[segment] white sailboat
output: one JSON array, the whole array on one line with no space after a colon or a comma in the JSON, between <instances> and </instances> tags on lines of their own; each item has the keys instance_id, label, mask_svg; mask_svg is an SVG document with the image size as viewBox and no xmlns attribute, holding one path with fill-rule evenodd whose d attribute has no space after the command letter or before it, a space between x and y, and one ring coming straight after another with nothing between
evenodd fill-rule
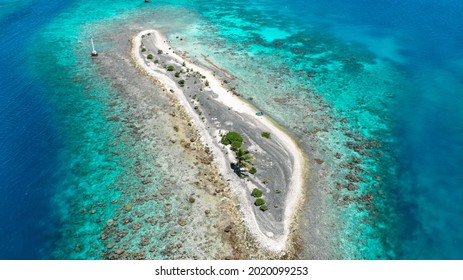
<instances>
[{"instance_id":1,"label":"white sailboat","mask_svg":"<svg viewBox=\"0 0 463 280\"><path fill-rule=\"evenodd\" d=\"M93 38L91 38L92 49L91 56L98 56L98 54L95 49L94 47Z\"/></svg>"}]
</instances>

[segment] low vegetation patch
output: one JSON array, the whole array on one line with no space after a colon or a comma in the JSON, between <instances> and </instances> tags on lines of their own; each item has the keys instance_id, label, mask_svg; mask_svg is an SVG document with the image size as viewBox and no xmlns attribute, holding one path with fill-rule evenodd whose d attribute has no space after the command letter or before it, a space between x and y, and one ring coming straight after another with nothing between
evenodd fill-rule
<instances>
[{"instance_id":1,"label":"low vegetation patch","mask_svg":"<svg viewBox=\"0 0 463 280\"><path fill-rule=\"evenodd\" d=\"M168 66L167 69L169 71L174 71L174 66Z\"/></svg>"},{"instance_id":2,"label":"low vegetation patch","mask_svg":"<svg viewBox=\"0 0 463 280\"><path fill-rule=\"evenodd\" d=\"M158 54L162 54L164 52L162 50L158 50L157 52Z\"/></svg>"},{"instance_id":3,"label":"low vegetation patch","mask_svg":"<svg viewBox=\"0 0 463 280\"><path fill-rule=\"evenodd\" d=\"M264 203L266 203L264 199L260 198L257 198L254 204L257 206L261 206L266 204Z\"/></svg>"},{"instance_id":4,"label":"low vegetation patch","mask_svg":"<svg viewBox=\"0 0 463 280\"><path fill-rule=\"evenodd\" d=\"M269 139L271 138L270 133L271 132L262 132L261 136L262 134L262 137Z\"/></svg>"},{"instance_id":5,"label":"low vegetation patch","mask_svg":"<svg viewBox=\"0 0 463 280\"><path fill-rule=\"evenodd\" d=\"M252 196L257 198L262 197L263 193L262 190L258 189L259 188L254 188L251 194Z\"/></svg>"},{"instance_id":6,"label":"low vegetation patch","mask_svg":"<svg viewBox=\"0 0 463 280\"><path fill-rule=\"evenodd\" d=\"M249 171L251 174L255 174L257 171L255 167L251 167L249 170Z\"/></svg>"},{"instance_id":7,"label":"low vegetation patch","mask_svg":"<svg viewBox=\"0 0 463 280\"><path fill-rule=\"evenodd\" d=\"M178 83L182 88L185 84L185 80L179 80Z\"/></svg>"},{"instance_id":8,"label":"low vegetation patch","mask_svg":"<svg viewBox=\"0 0 463 280\"><path fill-rule=\"evenodd\" d=\"M147 51L145 50L147 49L143 47L141 50L143 52Z\"/></svg>"},{"instance_id":9,"label":"low vegetation patch","mask_svg":"<svg viewBox=\"0 0 463 280\"><path fill-rule=\"evenodd\" d=\"M268 206L264 204L265 205L261 205L259 208L260 210L264 212L268 210Z\"/></svg>"},{"instance_id":10,"label":"low vegetation patch","mask_svg":"<svg viewBox=\"0 0 463 280\"><path fill-rule=\"evenodd\" d=\"M153 59L153 55L152 54L148 54L147 58L149 59Z\"/></svg>"},{"instance_id":11,"label":"low vegetation patch","mask_svg":"<svg viewBox=\"0 0 463 280\"><path fill-rule=\"evenodd\" d=\"M176 72L175 75L175 77L179 77L180 76L180 72Z\"/></svg>"}]
</instances>

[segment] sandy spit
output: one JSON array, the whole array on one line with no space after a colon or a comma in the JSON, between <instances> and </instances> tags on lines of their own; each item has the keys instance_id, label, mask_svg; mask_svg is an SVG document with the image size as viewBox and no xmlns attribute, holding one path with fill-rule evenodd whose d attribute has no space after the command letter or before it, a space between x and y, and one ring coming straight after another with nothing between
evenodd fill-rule
<instances>
[{"instance_id":1,"label":"sandy spit","mask_svg":"<svg viewBox=\"0 0 463 280\"><path fill-rule=\"evenodd\" d=\"M256 109L243 100L227 91L227 89L222 86L220 81L208 70L188 62L188 67L205 75L209 82L209 86L212 91L218 95L217 100L238 113L244 118L257 119L263 127L273 135L271 136L284 145L285 149L289 152L293 159L292 173L289 185L287 186L288 192L286 200L286 207L284 211L284 236L277 238L273 238L268 236L260 230L257 221L252 212L246 210L250 207L242 207L240 208L244 215L245 224L254 237L260 242L263 247L275 252L281 252L288 248L288 241L294 230L293 226L295 222L296 214L301 207L305 193L304 188L305 184L304 179L304 174L307 168L307 162L303 152L294 139L289 136L286 132L267 116L259 117L255 115ZM140 68L150 76L161 83L165 88L173 91L173 93L191 117L192 121L200 133L204 144L211 148L214 157L220 171L225 178L229 179L233 190L239 192L238 188L233 189L233 176L225 160L225 155L217 146L214 137L210 135L199 117L191 107L182 91L177 85L178 84L167 76L152 70L145 62L139 51L141 45L142 37L150 33L155 39L155 43L157 48L162 50L174 60L180 63L184 62L185 60L171 51L171 49L165 36L156 30L144 30L134 37L132 43L133 47L131 53L134 60Z\"/></svg>"}]
</instances>

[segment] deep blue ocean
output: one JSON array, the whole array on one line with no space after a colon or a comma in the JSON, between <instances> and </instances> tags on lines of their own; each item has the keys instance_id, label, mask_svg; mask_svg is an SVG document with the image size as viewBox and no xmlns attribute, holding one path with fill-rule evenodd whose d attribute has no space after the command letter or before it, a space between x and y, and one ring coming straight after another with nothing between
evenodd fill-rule
<instances>
[{"instance_id":1,"label":"deep blue ocean","mask_svg":"<svg viewBox=\"0 0 463 280\"><path fill-rule=\"evenodd\" d=\"M0 41L1 50L0 75L1 79L0 126L2 148L0 154L0 178L1 206L7 213L0 218L0 234L2 241L0 252L2 259L36 259L47 258L50 245L56 237L53 229L58 226L56 218L53 214L50 196L54 193L57 178L53 178L54 170L59 163L56 158L57 152L60 148L60 129L54 115L54 109L48 101L45 94L48 90L37 77L36 73L32 73L25 66L31 58L26 56L23 51L28 45L31 34L38 31L54 15L64 8L64 1L57 1L50 3L45 1L28 3L35 6L26 8L17 1L6 5L5 9L11 8L0 18L0 29L2 35ZM14 9L17 4L20 9Z\"/></svg>"},{"instance_id":2,"label":"deep blue ocean","mask_svg":"<svg viewBox=\"0 0 463 280\"><path fill-rule=\"evenodd\" d=\"M463 5L462 1L401 0L354 0L350 1L330 0L326 1L306 0L269 0L267 13L278 15L281 22L299 26L303 29L309 27L350 44L355 44L365 51L380 59L390 61L399 69L404 81L396 98L396 108L390 108L391 136L396 176L386 190L394 194L395 201L382 207L393 207L398 216L396 225L389 231L401 241L393 255L400 259L463 259L463 115ZM63 205L56 204L56 193L66 193L69 179L66 167L76 176L88 176L89 171L75 172L76 158L70 155L81 149L76 147L76 138L100 132L95 127L106 127L104 114L96 114L83 120L83 110L105 111L104 105L94 102L78 103L85 96L79 79L75 78L77 65L86 65L88 56L79 53L63 62L53 52L65 47L71 49L75 38L91 22L96 23L126 14L124 21L146 8L145 4L134 1L94 1L94 8L88 1L0 0L0 210L0 259L50 259L61 244L63 221ZM217 3L206 1L157 1L153 8L169 5L183 6L201 13L212 13ZM235 8L258 9L260 0L248 4L237 0L233 2ZM104 137L98 140L85 139L89 150L96 149ZM105 174L104 181L109 183L117 174ZM112 91L108 85L102 85L99 92ZM99 176L94 176L95 184L103 179Z\"/></svg>"}]
</instances>

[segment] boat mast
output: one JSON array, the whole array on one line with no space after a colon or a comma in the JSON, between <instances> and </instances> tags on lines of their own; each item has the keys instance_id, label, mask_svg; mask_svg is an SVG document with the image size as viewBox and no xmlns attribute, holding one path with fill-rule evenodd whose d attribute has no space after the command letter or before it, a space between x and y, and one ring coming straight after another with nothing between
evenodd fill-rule
<instances>
[{"instance_id":1,"label":"boat mast","mask_svg":"<svg viewBox=\"0 0 463 280\"><path fill-rule=\"evenodd\" d=\"M94 52L95 52L94 43L93 42L93 38L91 38L92 50Z\"/></svg>"}]
</instances>

